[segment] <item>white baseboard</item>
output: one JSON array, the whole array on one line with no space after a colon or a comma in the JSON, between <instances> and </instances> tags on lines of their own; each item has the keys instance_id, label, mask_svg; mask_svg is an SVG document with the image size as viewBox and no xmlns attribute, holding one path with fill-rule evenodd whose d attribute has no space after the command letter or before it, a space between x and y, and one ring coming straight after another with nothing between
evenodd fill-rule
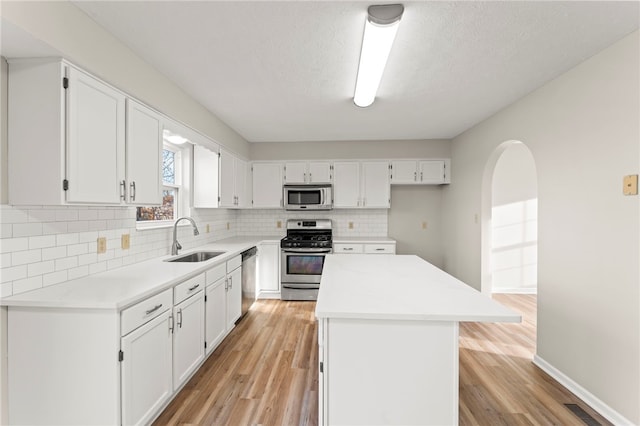
<instances>
[{"instance_id":1,"label":"white baseboard","mask_svg":"<svg viewBox=\"0 0 640 426\"><path fill-rule=\"evenodd\" d=\"M282 297L281 296L280 292L272 292L262 291L258 293L257 299L279 299Z\"/></svg>"},{"instance_id":2,"label":"white baseboard","mask_svg":"<svg viewBox=\"0 0 640 426\"><path fill-rule=\"evenodd\" d=\"M586 403L593 409L616 426L632 426L633 422L630 421L570 378L547 362L536 354L533 359L533 363Z\"/></svg>"},{"instance_id":3,"label":"white baseboard","mask_svg":"<svg viewBox=\"0 0 640 426\"><path fill-rule=\"evenodd\" d=\"M537 294L537 288L533 287L534 288L494 288L492 289L492 293L504 294Z\"/></svg>"}]
</instances>

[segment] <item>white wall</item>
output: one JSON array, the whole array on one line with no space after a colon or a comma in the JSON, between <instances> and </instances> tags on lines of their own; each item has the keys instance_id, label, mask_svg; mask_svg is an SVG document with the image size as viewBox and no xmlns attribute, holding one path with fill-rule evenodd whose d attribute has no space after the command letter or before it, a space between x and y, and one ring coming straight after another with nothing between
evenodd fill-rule
<instances>
[{"instance_id":1,"label":"white wall","mask_svg":"<svg viewBox=\"0 0 640 426\"><path fill-rule=\"evenodd\" d=\"M249 145L240 135L184 92L175 84L135 54L127 47L97 24L83 12L71 3L66 1L2 2L2 17L62 54L65 58L176 120L181 122L197 130L244 157L248 155Z\"/></svg>"},{"instance_id":2,"label":"white wall","mask_svg":"<svg viewBox=\"0 0 640 426\"><path fill-rule=\"evenodd\" d=\"M491 290L495 293L535 293L537 285L537 180L534 160L528 148L523 143L513 143L500 155L493 172L491 196Z\"/></svg>"},{"instance_id":3,"label":"white wall","mask_svg":"<svg viewBox=\"0 0 640 426\"><path fill-rule=\"evenodd\" d=\"M452 145L452 162L455 166L455 178L443 193L445 214L445 266L448 272L479 289L481 278L481 226L486 218L479 216L482 205L482 184L485 165L500 144L513 139L524 142L531 150L537 167L539 212L538 327L537 355L611 409L612 413L634 424L640 424L640 275L639 196L622 196L622 177L628 174L637 174L640 168L640 104L639 33L635 32L561 76L454 139Z\"/></svg>"}]
</instances>

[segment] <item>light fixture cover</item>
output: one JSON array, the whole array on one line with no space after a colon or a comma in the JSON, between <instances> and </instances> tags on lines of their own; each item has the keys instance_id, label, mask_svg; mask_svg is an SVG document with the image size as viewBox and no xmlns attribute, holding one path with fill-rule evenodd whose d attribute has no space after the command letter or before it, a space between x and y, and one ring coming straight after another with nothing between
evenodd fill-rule
<instances>
[{"instance_id":1,"label":"light fixture cover","mask_svg":"<svg viewBox=\"0 0 640 426\"><path fill-rule=\"evenodd\" d=\"M362 47L354 97L354 103L360 107L367 107L373 103L386 63L389 54L394 41L395 37L404 8L401 4L369 6L368 15L365 27Z\"/></svg>"}]
</instances>

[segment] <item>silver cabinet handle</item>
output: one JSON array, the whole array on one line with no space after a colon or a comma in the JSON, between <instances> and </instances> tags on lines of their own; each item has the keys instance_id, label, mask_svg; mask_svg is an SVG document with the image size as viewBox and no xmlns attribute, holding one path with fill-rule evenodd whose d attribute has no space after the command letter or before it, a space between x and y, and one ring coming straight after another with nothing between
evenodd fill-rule
<instances>
[{"instance_id":1,"label":"silver cabinet handle","mask_svg":"<svg viewBox=\"0 0 640 426\"><path fill-rule=\"evenodd\" d=\"M162 307L162 304L157 304L159 305L153 306L155 307L151 309L146 311L145 314L145 315L149 315L153 313Z\"/></svg>"},{"instance_id":2,"label":"silver cabinet handle","mask_svg":"<svg viewBox=\"0 0 640 426\"><path fill-rule=\"evenodd\" d=\"M229 279L227 279L229 278L225 279L225 290L228 291L229 289L229 284L228 286Z\"/></svg>"},{"instance_id":3,"label":"silver cabinet handle","mask_svg":"<svg viewBox=\"0 0 640 426\"><path fill-rule=\"evenodd\" d=\"M136 193L136 186L135 181L130 183L130 193L131 201L135 201Z\"/></svg>"},{"instance_id":4,"label":"silver cabinet handle","mask_svg":"<svg viewBox=\"0 0 640 426\"><path fill-rule=\"evenodd\" d=\"M229 277L229 288L231 289L233 288L233 284L232 277Z\"/></svg>"},{"instance_id":5,"label":"silver cabinet handle","mask_svg":"<svg viewBox=\"0 0 640 426\"><path fill-rule=\"evenodd\" d=\"M188 290L189 292L193 291L199 287L200 285L201 284L198 284L194 285L195 286L189 288Z\"/></svg>"},{"instance_id":6,"label":"silver cabinet handle","mask_svg":"<svg viewBox=\"0 0 640 426\"><path fill-rule=\"evenodd\" d=\"M351 251L354 249L351 247L347 247L342 249L345 251Z\"/></svg>"},{"instance_id":7,"label":"silver cabinet handle","mask_svg":"<svg viewBox=\"0 0 640 426\"><path fill-rule=\"evenodd\" d=\"M414 172L414 181L417 181L417 172Z\"/></svg>"},{"instance_id":8,"label":"silver cabinet handle","mask_svg":"<svg viewBox=\"0 0 640 426\"><path fill-rule=\"evenodd\" d=\"M420 180L422 183L423 179L423 172L421 172L420 175Z\"/></svg>"},{"instance_id":9,"label":"silver cabinet handle","mask_svg":"<svg viewBox=\"0 0 640 426\"><path fill-rule=\"evenodd\" d=\"M126 181L124 180L123 179L120 183L120 197L123 202L126 198Z\"/></svg>"},{"instance_id":10,"label":"silver cabinet handle","mask_svg":"<svg viewBox=\"0 0 640 426\"><path fill-rule=\"evenodd\" d=\"M178 327L181 328L182 328L182 309L179 309L178 312Z\"/></svg>"},{"instance_id":11,"label":"silver cabinet handle","mask_svg":"<svg viewBox=\"0 0 640 426\"><path fill-rule=\"evenodd\" d=\"M376 251L383 251L386 249L382 248L376 248Z\"/></svg>"},{"instance_id":12,"label":"silver cabinet handle","mask_svg":"<svg viewBox=\"0 0 640 426\"><path fill-rule=\"evenodd\" d=\"M309 173L309 182L312 182L312 175L313 174Z\"/></svg>"},{"instance_id":13,"label":"silver cabinet handle","mask_svg":"<svg viewBox=\"0 0 640 426\"><path fill-rule=\"evenodd\" d=\"M169 330L172 335L174 331L174 329L173 314L168 317L169 325Z\"/></svg>"}]
</instances>

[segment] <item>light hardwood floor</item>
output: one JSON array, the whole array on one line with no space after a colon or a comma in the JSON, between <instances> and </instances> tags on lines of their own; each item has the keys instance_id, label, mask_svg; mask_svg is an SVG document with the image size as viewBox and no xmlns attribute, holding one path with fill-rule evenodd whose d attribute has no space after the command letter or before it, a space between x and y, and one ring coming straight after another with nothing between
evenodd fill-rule
<instances>
[{"instance_id":1,"label":"light hardwood floor","mask_svg":"<svg viewBox=\"0 0 640 426\"><path fill-rule=\"evenodd\" d=\"M317 425L317 342L314 312L315 302L286 302L275 300L259 300L156 421L154 425ZM536 321L536 298L529 295L495 295L497 300L523 314L523 324L488 324L466 323L460 326L460 425L585 425L581 420L565 407L565 403L577 404L603 425L610 424L531 363L535 347Z\"/></svg>"}]
</instances>

